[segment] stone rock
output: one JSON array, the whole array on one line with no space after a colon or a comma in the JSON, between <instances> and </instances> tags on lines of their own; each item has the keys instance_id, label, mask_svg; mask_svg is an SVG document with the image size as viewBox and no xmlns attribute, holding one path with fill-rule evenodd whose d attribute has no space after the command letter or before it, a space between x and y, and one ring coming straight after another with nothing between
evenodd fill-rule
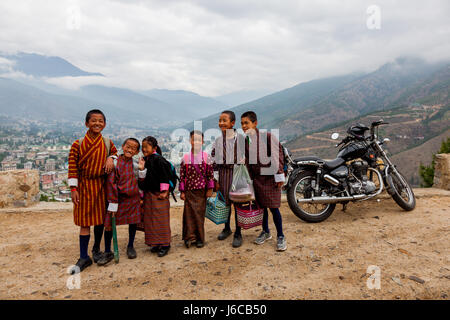
<instances>
[{"instance_id":1,"label":"stone rock","mask_svg":"<svg viewBox=\"0 0 450 320\"><path fill-rule=\"evenodd\" d=\"M38 170L15 170L11 171L0 172L0 208L13 207L27 207L37 202L37 196L39 193L39 174Z\"/></svg>"},{"instance_id":2,"label":"stone rock","mask_svg":"<svg viewBox=\"0 0 450 320\"><path fill-rule=\"evenodd\" d=\"M396 283L399 285L402 285L401 281L399 277L392 277L391 279Z\"/></svg>"},{"instance_id":3,"label":"stone rock","mask_svg":"<svg viewBox=\"0 0 450 320\"><path fill-rule=\"evenodd\" d=\"M422 284L426 282L424 280L419 278L416 276L409 276L409 279L419 283Z\"/></svg>"},{"instance_id":4,"label":"stone rock","mask_svg":"<svg viewBox=\"0 0 450 320\"><path fill-rule=\"evenodd\" d=\"M435 159L435 167L434 176L433 187L448 190L450 190L450 154L436 154Z\"/></svg>"}]
</instances>

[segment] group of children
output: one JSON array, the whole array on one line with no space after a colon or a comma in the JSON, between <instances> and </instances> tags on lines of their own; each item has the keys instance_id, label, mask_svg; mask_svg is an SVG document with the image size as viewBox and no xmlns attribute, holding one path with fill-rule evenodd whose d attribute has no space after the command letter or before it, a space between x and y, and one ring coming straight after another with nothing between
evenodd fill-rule
<instances>
[{"instance_id":1,"label":"group of children","mask_svg":"<svg viewBox=\"0 0 450 320\"><path fill-rule=\"evenodd\" d=\"M119 155L112 141L100 134L106 125L106 118L102 111L96 109L87 112L85 124L88 130L85 136L73 143L69 156L69 173L68 180L74 205L74 222L80 229L79 241L80 257L71 273L80 272L95 262L99 265L105 265L115 258L111 251L112 231L112 219L115 218L116 225L129 225L129 239L127 249L127 257L134 260L137 256L134 246L134 240L139 224L143 224L146 244L151 247L150 251L162 257L169 253L171 241L169 189L171 185L170 176L170 163L163 157L157 141L153 136L146 137L141 144L134 138L127 138L122 145L123 154ZM284 157L282 148L278 141L269 135L263 137L257 128L257 115L250 110L241 116L241 123L245 136L238 133L234 128L236 119L233 111L223 111L218 122L223 135L214 141L213 149L210 155L203 151L203 132L194 130L190 134L191 151L183 156L180 166L180 197L184 202L182 238L187 249L194 245L199 248L205 246L205 237L204 224L207 198L212 196L213 190L221 192L227 205L233 205L236 225L232 247L238 247L242 245L241 229L238 225L236 205L230 200L229 195L235 164L246 164L254 186L256 202L264 211L262 233L255 239L255 244L261 244L272 238L268 225L268 208L272 213L277 232L277 250L284 251L287 247L285 237L282 230L282 219L279 209L281 202L281 188L285 179L283 168ZM217 239L224 240L232 234L230 223L231 210L227 222ZM268 150L277 150L270 154L270 163L264 165L259 153L261 145ZM92 251L92 260L88 253L91 226L94 226L94 245ZM271 163L277 163L276 173L269 175L262 172ZM136 163L133 158L141 149L144 156ZM105 252L100 252L100 243L104 232ZM249 161L250 154L256 150L254 161ZM239 144L238 139L246 143Z\"/></svg>"}]
</instances>

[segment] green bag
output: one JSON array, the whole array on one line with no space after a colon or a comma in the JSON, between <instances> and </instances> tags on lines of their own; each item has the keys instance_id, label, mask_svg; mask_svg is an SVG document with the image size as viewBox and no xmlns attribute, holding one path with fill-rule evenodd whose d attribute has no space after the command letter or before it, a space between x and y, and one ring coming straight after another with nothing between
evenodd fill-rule
<instances>
[{"instance_id":1,"label":"green bag","mask_svg":"<svg viewBox=\"0 0 450 320\"><path fill-rule=\"evenodd\" d=\"M211 197L207 198L205 217L215 223L216 225L226 223L230 214L231 210L231 206L226 205L225 199L222 194L218 191L215 198ZM222 200L219 199L219 195L221 196Z\"/></svg>"}]
</instances>

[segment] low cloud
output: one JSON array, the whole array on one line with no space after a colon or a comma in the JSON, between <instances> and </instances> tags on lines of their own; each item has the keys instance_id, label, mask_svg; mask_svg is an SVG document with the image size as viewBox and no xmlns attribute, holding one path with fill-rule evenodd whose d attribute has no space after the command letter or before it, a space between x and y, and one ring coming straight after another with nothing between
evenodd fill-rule
<instances>
[{"instance_id":1,"label":"low cloud","mask_svg":"<svg viewBox=\"0 0 450 320\"><path fill-rule=\"evenodd\" d=\"M0 4L0 51L7 52L23 51L59 56L86 71L103 73L107 78L60 79L51 81L66 85L97 83L110 84L140 90L155 88L182 89L212 96L239 90L265 90L274 91L316 78L359 71L369 71L402 55L415 55L431 61L448 59L450 50L450 26L447 15L450 8L448 0L395 2L386 0L375 3L381 9L381 29L369 30L366 24L368 6L374 4L370 1L297 1L241 0L143 1L102 0L94 1L83 0L23 1L2 0Z\"/></svg>"}]
</instances>

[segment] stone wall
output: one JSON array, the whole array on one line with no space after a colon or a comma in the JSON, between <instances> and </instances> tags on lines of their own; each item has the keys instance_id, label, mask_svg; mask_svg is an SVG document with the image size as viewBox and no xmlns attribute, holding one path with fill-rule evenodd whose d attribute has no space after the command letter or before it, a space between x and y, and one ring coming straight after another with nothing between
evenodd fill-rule
<instances>
[{"instance_id":1,"label":"stone wall","mask_svg":"<svg viewBox=\"0 0 450 320\"><path fill-rule=\"evenodd\" d=\"M433 183L433 187L448 190L450 190L450 154L436 154L435 163L434 179Z\"/></svg>"},{"instance_id":2,"label":"stone wall","mask_svg":"<svg viewBox=\"0 0 450 320\"><path fill-rule=\"evenodd\" d=\"M26 207L33 204L38 201L39 191L39 172L36 170L16 170L12 171L0 172L0 208L11 207Z\"/></svg>"}]
</instances>

